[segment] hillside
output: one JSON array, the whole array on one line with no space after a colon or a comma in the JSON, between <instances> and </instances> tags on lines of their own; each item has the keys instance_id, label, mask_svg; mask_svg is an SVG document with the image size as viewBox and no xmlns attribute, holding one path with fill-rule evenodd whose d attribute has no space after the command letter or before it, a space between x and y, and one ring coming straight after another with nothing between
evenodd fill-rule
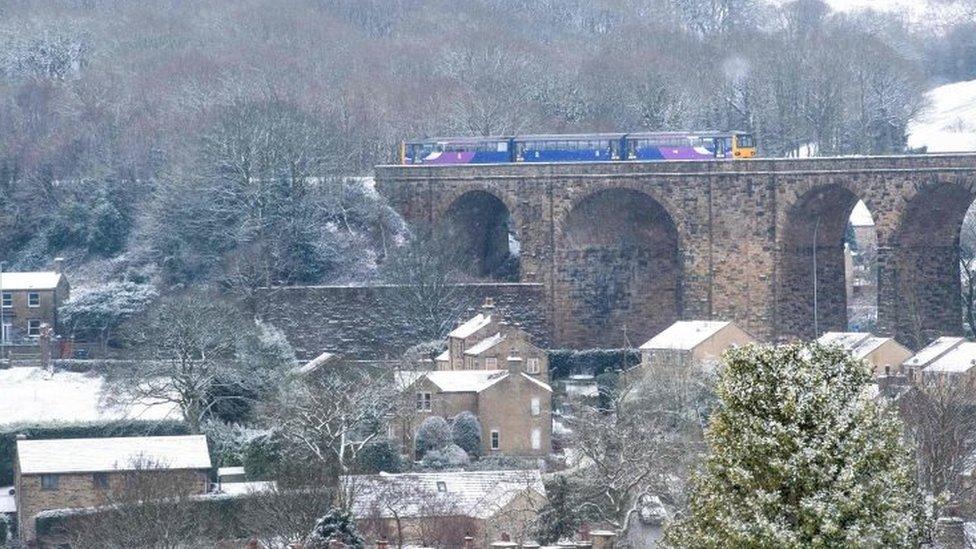
<instances>
[{"instance_id":1,"label":"hillside","mask_svg":"<svg viewBox=\"0 0 976 549\"><path fill-rule=\"evenodd\" d=\"M909 138L909 146L913 148L927 147L928 152L947 152L976 151L976 80L949 84L937 87L925 93L929 104L908 126Z\"/></svg>"}]
</instances>

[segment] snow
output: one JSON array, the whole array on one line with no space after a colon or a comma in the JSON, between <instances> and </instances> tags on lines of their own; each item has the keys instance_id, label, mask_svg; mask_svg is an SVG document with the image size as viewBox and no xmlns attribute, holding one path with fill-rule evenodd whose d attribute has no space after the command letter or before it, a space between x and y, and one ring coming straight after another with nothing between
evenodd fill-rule
<instances>
[{"instance_id":1,"label":"snow","mask_svg":"<svg viewBox=\"0 0 976 549\"><path fill-rule=\"evenodd\" d=\"M935 373L965 373L976 367L976 343L967 341L961 343L946 353L924 368L923 372L926 374Z\"/></svg>"},{"instance_id":2,"label":"snow","mask_svg":"<svg viewBox=\"0 0 976 549\"><path fill-rule=\"evenodd\" d=\"M501 342L503 338L501 333L497 333L481 341L465 351L465 355L476 356L490 349L500 342Z\"/></svg>"},{"instance_id":3,"label":"snow","mask_svg":"<svg viewBox=\"0 0 976 549\"><path fill-rule=\"evenodd\" d=\"M916 368L920 368L926 366L949 351L955 348L966 340L961 337L940 337L931 343L905 362L905 366Z\"/></svg>"},{"instance_id":4,"label":"snow","mask_svg":"<svg viewBox=\"0 0 976 549\"><path fill-rule=\"evenodd\" d=\"M135 468L168 469L209 469L211 464L206 437L202 435L175 436L59 439L17 440L17 453L20 470L23 474L72 473L131 470Z\"/></svg>"},{"instance_id":5,"label":"snow","mask_svg":"<svg viewBox=\"0 0 976 549\"><path fill-rule=\"evenodd\" d=\"M317 371L321 367L338 359L339 355L329 352L324 352L305 364L297 367L293 370L297 375L306 374Z\"/></svg>"},{"instance_id":6,"label":"snow","mask_svg":"<svg viewBox=\"0 0 976 549\"><path fill-rule=\"evenodd\" d=\"M869 333L857 332L826 332L817 341L824 345L835 345L842 348L856 358L863 358L871 353L890 340L892 338L876 337Z\"/></svg>"},{"instance_id":7,"label":"snow","mask_svg":"<svg viewBox=\"0 0 976 549\"><path fill-rule=\"evenodd\" d=\"M395 508L399 517L423 517L435 513L439 515L453 514L485 519L492 517L519 495L531 490L545 497L546 493L539 470L500 470L494 471L445 472L394 474L360 475L343 477L342 482L353 490L357 497L353 500L352 513L355 518L364 518L378 515L382 517L393 516L389 507Z\"/></svg>"},{"instance_id":8,"label":"snow","mask_svg":"<svg viewBox=\"0 0 976 549\"><path fill-rule=\"evenodd\" d=\"M459 370L457 371L434 371L426 373L426 377L444 392L479 392L499 381L509 373L504 370Z\"/></svg>"},{"instance_id":9,"label":"snow","mask_svg":"<svg viewBox=\"0 0 976 549\"><path fill-rule=\"evenodd\" d=\"M659 349L680 350L691 350L732 323L725 321L677 321L669 327L655 336L640 347L641 350Z\"/></svg>"},{"instance_id":10,"label":"snow","mask_svg":"<svg viewBox=\"0 0 976 549\"><path fill-rule=\"evenodd\" d=\"M909 125L909 146L913 148L926 147L928 152L961 152L976 151L976 80L944 85L933 89L925 94L929 104Z\"/></svg>"},{"instance_id":11,"label":"snow","mask_svg":"<svg viewBox=\"0 0 976 549\"><path fill-rule=\"evenodd\" d=\"M130 408L104 408L99 403L104 379L92 373L60 372L50 373L40 368L26 367L0 370L0 425L59 423L74 423L128 419L141 420L179 419L181 415L175 405L167 402L148 403Z\"/></svg>"},{"instance_id":12,"label":"snow","mask_svg":"<svg viewBox=\"0 0 976 549\"><path fill-rule=\"evenodd\" d=\"M0 289L5 290L51 290L57 287L61 279L62 274L55 272L4 272L0 274Z\"/></svg>"},{"instance_id":13,"label":"snow","mask_svg":"<svg viewBox=\"0 0 976 549\"><path fill-rule=\"evenodd\" d=\"M479 330L489 325L491 321L491 316L479 313L450 332L448 337L464 339L473 335Z\"/></svg>"},{"instance_id":14,"label":"snow","mask_svg":"<svg viewBox=\"0 0 976 549\"><path fill-rule=\"evenodd\" d=\"M232 467L222 467L218 468L218 478L229 476L245 476L245 470L243 466L234 466Z\"/></svg>"},{"instance_id":15,"label":"snow","mask_svg":"<svg viewBox=\"0 0 976 549\"><path fill-rule=\"evenodd\" d=\"M864 201L858 201L853 209L849 218L849 222L856 227L873 227L875 224L872 216Z\"/></svg>"},{"instance_id":16,"label":"snow","mask_svg":"<svg viewBox=\"0 0 976 549\"><path fill-rule=\"evenodd\" d=\"M16 499L14 493L14 486L0 486L0 514L16 513Z\"/></svg>"},{"instance_id":17,"label":"snow","mask_svg":"<svg viewBox=\"0 0 976 549\"><path fill-rule=\"evenodd\" d=\"M277 486L275 481L250 481L246 482L224 482L220 484L219 492L225 494L235 496L266 492L275 490Z\"/></svg>"}]
</instances>

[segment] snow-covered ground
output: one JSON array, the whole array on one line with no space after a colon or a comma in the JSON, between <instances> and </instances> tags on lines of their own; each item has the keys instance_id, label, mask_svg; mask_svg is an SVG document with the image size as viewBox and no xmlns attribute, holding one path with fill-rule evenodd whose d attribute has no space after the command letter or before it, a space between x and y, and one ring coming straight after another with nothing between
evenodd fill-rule
<instances>
[{"instance_id":1,"label":"snow-covered ground","mask_svg":"<svg viewBox=\"0 0 976 549\"><path fill-rule=\"evenodd\" d=\"M103 384L103 379L96 374L68 372L51 373L39 368L13 368L0 371L0 426L25 423L75 423L124 419L150 420L179 418L178 412L172 404L142 405L127 409L107 409L100 406L100 397Z\"/></svg>"},{"instance_id":2,"label":"snow-covered ground","mask_svg":"<svg viewBox=\"0 0 976 549\"><path fill-rule=\"evenodd\" d=\"M976 151L976 80L944 85L930 90L926 95L930 105L917 116L909 126L909 146L914 148L927 147L929 152L951 152Z\"/></svg>"}]
</instances>

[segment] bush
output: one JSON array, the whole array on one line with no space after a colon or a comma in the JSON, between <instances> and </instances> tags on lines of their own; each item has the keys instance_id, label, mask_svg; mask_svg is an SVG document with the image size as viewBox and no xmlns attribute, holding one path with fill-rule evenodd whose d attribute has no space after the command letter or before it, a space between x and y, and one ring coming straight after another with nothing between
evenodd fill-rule
<instances>
[{"instance_id":1,"label":"bush","mask_svg":"<svg viewBox=\"0 0 976 549\"><path fill-rule=\"evenodd\" d=\"M386 439L382 439L366 445L357 455L356 462L357 472L361 474L375 474L380 472L395 473L400 473L403 469L403 459L392 442Z\"/></svg>"},{"instance_id":2,"label":"bush","mask_svg":"<svg viewBox=\"0 0 976 549\"><path fill-rule=\"evenodd\" d=\"M593 349L583 350L557 349L547 351L551 380L564 379L573 374L587 374L596 376L607 371L626 369L638 365L640 361L640 352L636 349Z\"/></svg>"},{"instance_id":3,"label":"bush","mask_svg":"<svg viewBox=\"0 0 976 549\"><path fill-rule=\"evenodd\" d=\"M281 460L281 451L278 443L270 432L253 437L249 440L243 451L242 460L247 478L265 479L270 477Z\"/></svg>"},{"instance_id":4,"label":"bush","mask_svg":"<svg viewBox=\"0 0 976 549\"><path fill-rule=\"evenodd\" d=\"M331 540L343 542L349 549L361 549L365 547L365 541L358 531L354 521L348 511L334 509L326 515L319 519L305 543L305 549L329 549Z\"/></svg>"},{"instance_id":5,"label":"bush","mask_svg":"<svg viewBox=\"0 0 976 549\"><path fill-rule=\"evenodd\" d=\"M465 411L460 413L452 419L451 425L453 442L467 453L471 458L477 458L481 456L482 450L482 428L480 423L476 416L470 412Z\"/></svg>"},{"instance_id":6,"label":"bush","mask_svg":"<svg viewBox=\"0 0 976 549\"><path fill-rule=\"evenodd\" d=\"M468 464L470 460L468 454L461 448L455 444L449 444L448 446L441 448L429 450L426 454L421 462L422 466L427 469L436 470L459 468Z\"/></svg>"},{"instance_id":7,"label":"bush","mask_svg":"<svg viewBox=\"0 0 976 549\"><path fill-rule=\"evenodd\" d=\"M416 458L421 459L425 456L428 451L444 448L452 443L452 432L450 427L444 419L438 416L431 416L422 423L416 434L415 442Z\"/></svg>"}]
</instances>

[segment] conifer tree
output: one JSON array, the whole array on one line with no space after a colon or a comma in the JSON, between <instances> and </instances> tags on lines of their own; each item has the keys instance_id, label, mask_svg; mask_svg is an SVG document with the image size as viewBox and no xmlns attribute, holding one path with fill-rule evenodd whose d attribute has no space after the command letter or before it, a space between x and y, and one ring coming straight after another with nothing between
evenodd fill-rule
<instances>
[{"instance_id":1,"label":"conifer tree","mask_svg":"<svg viewBox=\"0 0 976 549\"><path fill-rule=\"evenodd\" d=\"M871 377L866 365L837 348L788 346L778 348L750 346L728 352L718 391L720 406L712 417L706 436L710 449L702 471L694 479L689 513L668 527L665 539L669 546L697 548L754 547L917 547L926 536L927 522L915 478L913 456L902 439L902 424L884 404L870 398L864 390Z\"/></svg>"},{"instance_id":2,"label":"conifer tree","mask_svg":"<svg viewBox=\"0 0 976 549\"><path fill-rule=\"evenodd\" d=\"M303 546L307 549L329 549L329 541L338 541L344 544L348 549L364 549L365 541L358 531L351 515L348 511L335 508L319 519Z\"/></svg>"}]
</instances>

